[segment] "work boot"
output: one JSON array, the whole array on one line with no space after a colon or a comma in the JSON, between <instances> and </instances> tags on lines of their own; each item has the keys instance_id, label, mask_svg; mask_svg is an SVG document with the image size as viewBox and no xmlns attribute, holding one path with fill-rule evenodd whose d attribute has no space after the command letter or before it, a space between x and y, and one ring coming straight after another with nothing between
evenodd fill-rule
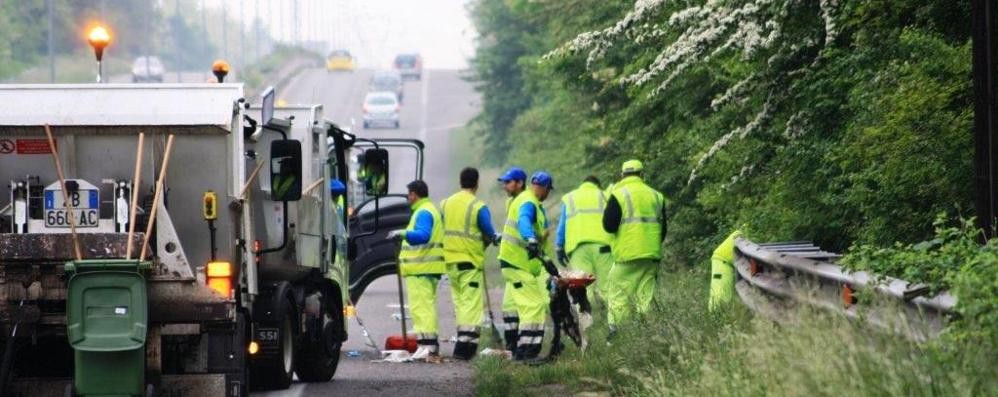
<instances>
[{"instance_id":1,"label":"work boot","mask_svg":"<svg viewBox=\"0 0 998 397\"><path fill-rule=\"evenodd\" d=\"M515 351L514 356L515 361L527 362L532 361L537 359L540 353L541 349L541 344L522 344L517 347L516 353Z\"/></svg>"}]
</instances>

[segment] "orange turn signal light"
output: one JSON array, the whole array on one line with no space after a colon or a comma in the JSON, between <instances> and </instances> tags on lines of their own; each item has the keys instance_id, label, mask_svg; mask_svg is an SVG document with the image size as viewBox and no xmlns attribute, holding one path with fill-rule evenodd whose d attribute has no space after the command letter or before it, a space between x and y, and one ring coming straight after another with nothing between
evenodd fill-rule
<instances>
[{"instance_id":1,"label":"orange turn signal light","mask_svg":"<svg viewBox=\"0 0 998 397\"><path fill-rule=\"evenodd\" d=\"M210 262L207 266L206 274L208 278L221 277L231 277L233 273L231 264L227 262Z\"/></svg>"},{"instance_id":2,"label":"orange turn signal light","mask_svg":"<svg viewBox=\"0 0 998 397\"><path fill-rule=\"evenodd\" d=\"M222 296L231 298L233 293L232 286L232 278L233 272L232 265L227 262L208 262L206 269L206 283L208 287Z\"/></svg>"},{"instance_id":3,"label":"orange turn signal light","mask_svg":"<svg viewBox=\"0 0 998 397\"><path fill-rule=\"evenodd\" d=\"M260 348L259 343L255 341L251 341L248 347L248 352L250 355L254 355L259 352Z\"/></svg>"}]
</instances>

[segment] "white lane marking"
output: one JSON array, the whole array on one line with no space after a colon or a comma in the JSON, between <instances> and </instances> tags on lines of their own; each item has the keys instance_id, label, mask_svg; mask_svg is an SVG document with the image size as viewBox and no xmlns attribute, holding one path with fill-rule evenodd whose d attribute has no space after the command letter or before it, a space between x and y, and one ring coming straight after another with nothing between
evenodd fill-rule
<instances>
[{"instance_id":1,"label":"white lane marking","mask_svg":"<svg viewBox=\"0 0 998 397\"><path fill-rule=\"evenodd\" d=\"M419 134L420 140L425 142L427 138L427 130L428 106L428 94L431 77L431 73L429 69L425 70L421 89L421 126Z\"/></svg>"}]
</instances>

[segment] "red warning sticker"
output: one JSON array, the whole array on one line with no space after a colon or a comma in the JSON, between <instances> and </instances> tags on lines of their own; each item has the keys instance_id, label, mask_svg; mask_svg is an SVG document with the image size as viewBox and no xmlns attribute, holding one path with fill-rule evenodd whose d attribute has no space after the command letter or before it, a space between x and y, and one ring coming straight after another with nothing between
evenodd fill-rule
<instances>
[{"instance_id":1,"label":"red warning sticker","mask_svg":"<svg viewBox=\"0 0 998 397\"><path fill-rule=\"evenodd\" d=\"M48 154L52 153L49 143L47 139L16 139L16 150L17 154Z\"/></svg>"}]
</instances>

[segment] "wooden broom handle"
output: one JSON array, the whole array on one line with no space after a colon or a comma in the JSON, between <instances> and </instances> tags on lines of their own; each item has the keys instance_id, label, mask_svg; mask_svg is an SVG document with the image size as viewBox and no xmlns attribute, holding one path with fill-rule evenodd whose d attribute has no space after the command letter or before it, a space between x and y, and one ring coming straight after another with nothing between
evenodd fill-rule
<instances>
[{"instance_id":1,"label":"wooden broom handle","mask_svg":"<svg viewBox=\"0 0 998 397\"><path fill-rule=\"evenodd\" d=\"M141 165L143 156L144 140L144 132L140 132L139 134L134 173L132 184L129 215L129 223L127 239L126 260L130 260L132 256L134 231L136 222L137 202L141 179Z\"/></svg>"},{"instance_id":2,"label":"wooden broom handle","mask_svg":"<svg viewBox=\"0 0 998 397\"><path fill-rule=\"evenodd\" d=\"M163 185L170 158L171 158L174 135L172 134L168 137L163 163L160 170L159 178L156 183L154 194L154 198L150 216L147 224L140 255L137 259L142 260L146 257L148 249L148 243L152 233L152 230L158 210L158 208L162 193Z\"/></svg>"},{"instance_id":3,"label":"wooden broom handle","mask_svg":"<svg viewBox=\"0 0 998 397\"><path fill-rule=\"evenodd\" d=\"M82 260L82 253L75 226L75 216L73 213L73 208L66 189L65 180L57 148L49 125L45 123L44 127L55 164L59 180L64 201L64 205L67 209L67 215L73 242L76 260Z\"/></svg>"}]
</instances>

